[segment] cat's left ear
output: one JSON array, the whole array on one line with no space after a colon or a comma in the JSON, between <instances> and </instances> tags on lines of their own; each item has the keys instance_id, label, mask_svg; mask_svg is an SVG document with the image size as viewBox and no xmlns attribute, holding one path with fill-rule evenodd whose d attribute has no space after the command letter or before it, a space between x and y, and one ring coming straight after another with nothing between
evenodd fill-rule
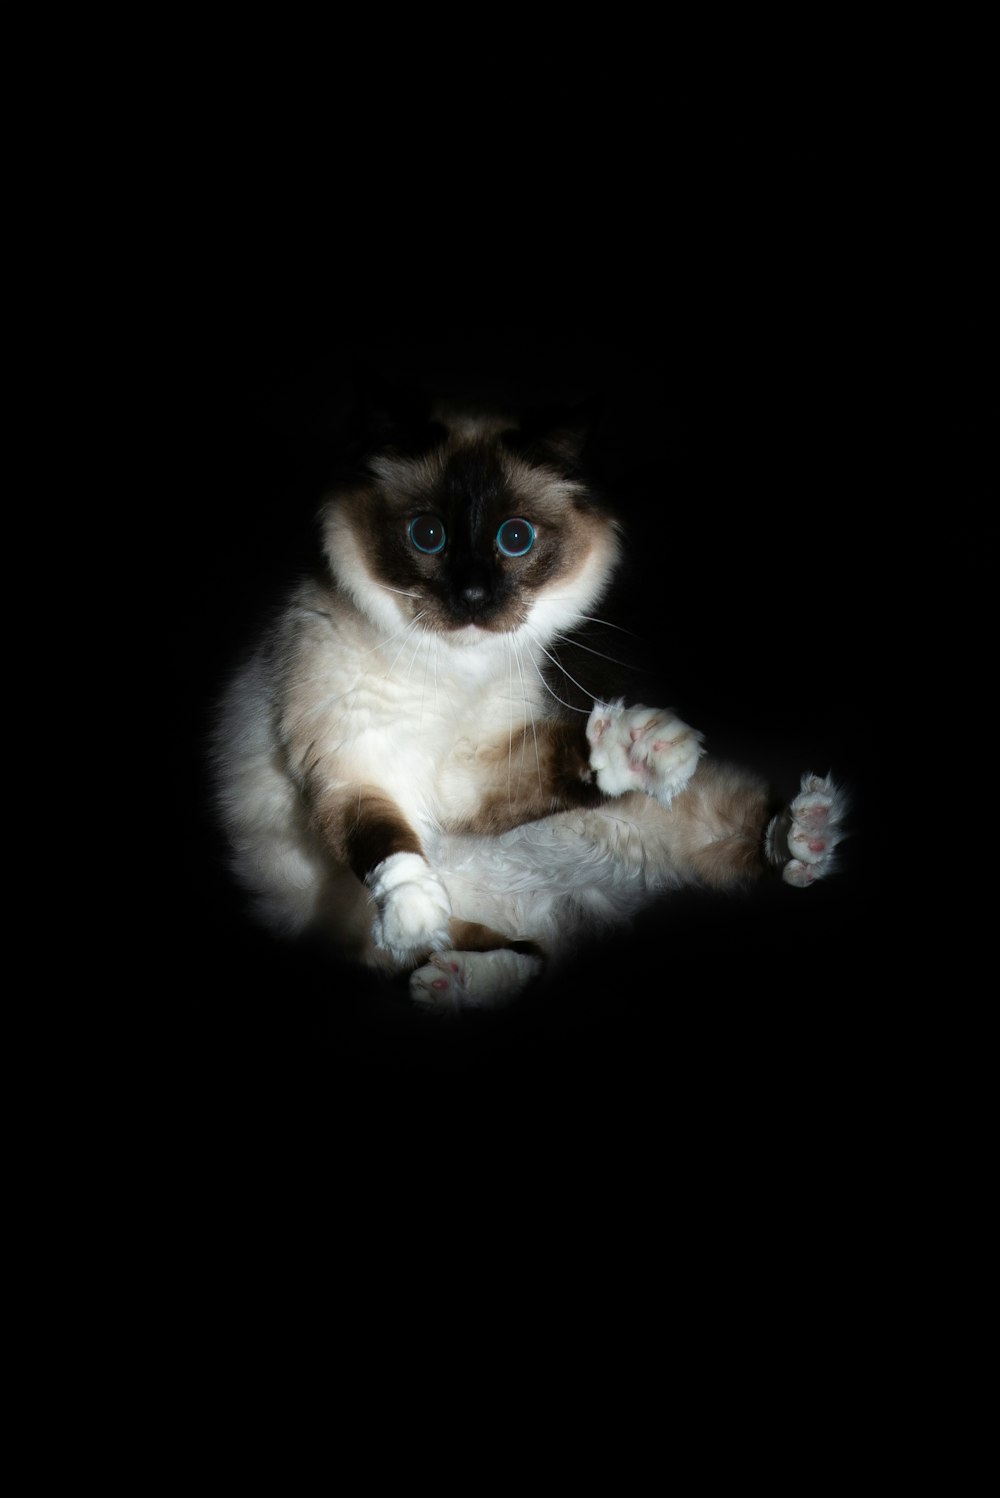
<instances>
[{"instance_id":1,"label":"cat's left ear","mask_svg":"<svg viewBox=\"0 0 1000 1498\"><path fill-rule=\"evenodd\" d=\"M534 461L554 463L573 475L588 468L597 430L604 408L603 398L595 396L568 407L544 407L528 413L522 417L519 427L515 432L504 434L504 441Z\"/></svg>"}]
</instances>

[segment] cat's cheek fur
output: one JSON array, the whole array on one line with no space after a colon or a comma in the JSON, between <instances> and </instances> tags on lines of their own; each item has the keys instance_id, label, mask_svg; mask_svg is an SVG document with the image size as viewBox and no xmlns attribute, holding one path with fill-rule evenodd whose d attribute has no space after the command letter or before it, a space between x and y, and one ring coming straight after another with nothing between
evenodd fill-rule
<instances>
[{"instance_id":1,"label":"cat's cheek fur","mask_svg":"<svg viewBox=\"0 0 1000 1498\"><path fill-rule=\"evenodd\" d=\"M531 630L549 640L561 630L576 627L588 609L596 606L605 591L622 552L619 531L613 525L601 530L595 525L591 531L591 549L578 569L571 575L558 578L551 588L541 593L531 605L528 621Z\"/></svg>"},{"instance_id":2,"label":"cat's cheek fur","mask_svg":"<svg viewBox=\"0 0 1000 1498\"><path fill-rule=\"evenodd\" d=\"M355 512L359 504L356 496L346 495L328 501L322 512L324 553L332 574L343 591L376 626L391 633L397 630L408 621L409 616L399 594L380 586L369 573L369 549L364 545L365 528L363 523L359 524Z\"/></svg>"},{"instance_id":3,"label":"cat's cheek fur","mask_svg":"<svg viewBox=\"0 0 1000 1498\"><path fill-rule=\"evenodd\" d=\"M401 852L386 858L365 880L376 902L377 912L373 922L372 935L376 947L390 955L397 963L406 964L431 952L444 950L449 944L450 901L443 885L422 856L415 853Z\"/></svg>"}]
</instances>

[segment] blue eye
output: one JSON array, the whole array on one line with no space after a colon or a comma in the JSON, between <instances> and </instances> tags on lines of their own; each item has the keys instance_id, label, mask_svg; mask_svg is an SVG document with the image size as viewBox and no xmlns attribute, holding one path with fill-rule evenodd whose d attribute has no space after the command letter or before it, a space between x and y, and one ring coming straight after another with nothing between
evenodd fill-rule
<instances>
[{"instance_id":1,"label":"blue eye","mask_svg":"<svg viewBox=\"0 0 1000 1498\"><path fill-rule=\"evenodd\" d=\"M446 535L444 525L438 517L428 514L417 516L411 522L409 528L409 536L412 542L422 553L435 554L441 551L445 545Z\"/></svg>"},{"instance_id":2,"label":"blue eye","mask_svg":"<svg viewBox=\"0 0 1000 1498\"><path fill-rule=\"evenodd\" d=\"M497 534L497 544L504 555L511 557L524 556L531 548L535 539L535 531L529 521L518 518L506 520L500 527Z\"/></svg>"}]
</instances>

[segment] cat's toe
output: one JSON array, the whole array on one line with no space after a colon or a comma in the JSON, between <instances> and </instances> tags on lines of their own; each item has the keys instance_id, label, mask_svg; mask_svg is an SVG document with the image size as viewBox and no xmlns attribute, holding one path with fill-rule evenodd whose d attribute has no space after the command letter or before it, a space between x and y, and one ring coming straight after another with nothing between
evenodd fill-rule
<instances>
[{"instance_id":1,"label":"cat's toe","mask_svg":"<svg viewBox=\"0 0 1000 1498\"><path fill-rule=\"evenodd\" d=\"M586 735L591 746L591 761L593 765L594 752L602 742L609 731L624 715L624 699L619 699L610 703L596 703L590 715L586 728Z\"/></svg>"},{"instance_id":2,"label":"cat's toe","mask_svg":"<svg viewBox=\"0 0 1000 1498\"><path fill-rule=\"evenodd\" d=\"M793 859L786 863L782 870L782 877L784 881L795 887L807 887L813 883L818 876L816 866Z\"/></svg>"},{"instance_id":3,"label":"cat's toe","mask_svg":"<svg viewBox=\"0 0 1000 1498\"><path fill-rule=\"evenodd\" d=\"M829 778L808 773L802 777L800 792L792 801L783 819L776 819L768 833L780 859L785 851L781 849L780 826L786 830L784 836L790 860L783 868L782 876L786 882L798 887L805 887L832 872L835 865L836 850L844 835L843 822L847 809L847 795ZM779 839L774 842L772 828Z\"/></svg>"},{"instance_id":4,"label":"cat's toe","mask_svg":"<svg viewBox=\"0 0 1000 1498\"><path fill-rule=\"evenodd\" d=\"M433 954L428 963L415 971L410 977L410 995L416 1002L439 1013L455 1012L463 1008L495 1008L510 1002L520 994L541 970L542 964L539 958L505 949L485 952L444 951Z\"/></svg>"},{"instance_id":5,"label":"cat's toe","mask_svg":"<svg viewBox=\"0 0 1000 1498\"><path fill-rule=\"evenodd\" d=\"M832 840L824 836L820 836L812 829L793 824L788 837L789 850L797 860L810 864L820 864L832 850Z\"/></svg>"},{"instance_id":6,"label":"cat's toe","mask_svg":"<svg viewBox=\"0 0 1000 1498\"><path fill-rule=\"evenodd\" d=\"M464 977L460 954L452 951L433 953L427 964L411 973L409 984L411 997L425 1007L441 1012L453 1011L460 1007L465 997Z\"/></svg>"},{"instance_id":7,"label":"cat's toe","mask_svg":"<svg viewBox=\"0 0 1000 1498\"><path fill-rule=\"evenodd\" d=\"M590 764L599 787L608 795L617 796L633 790L641 790L668 805L690 780L704 751L701 733L684 723L671 711L638 706L626 708L622 702L596 705L588 721L587 734L591 747Z\"/></svg>"}]
</instances>

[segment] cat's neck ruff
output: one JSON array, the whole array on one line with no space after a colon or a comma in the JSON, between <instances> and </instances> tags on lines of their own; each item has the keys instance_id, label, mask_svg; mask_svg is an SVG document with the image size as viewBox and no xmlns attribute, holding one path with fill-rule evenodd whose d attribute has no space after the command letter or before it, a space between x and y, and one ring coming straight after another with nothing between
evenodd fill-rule
<instances>
[{"instance_id":1,"label":"cat's neck ruff","mask_svg":"<svg viewBox=\"0 0 1000 1498\"><path fill-rule=\"evenodd\" d=\"M384 662L386 676L413 679L428 665L435 678L448 679L463 687L508 680L509 674L544 664L547 641L528 623L515 631L497 632L473 624L448 633L423 629L419 621L401 616L394 621L395 628L389 630L379 621L377 651Z\"/></svg>"}]
</instances>

